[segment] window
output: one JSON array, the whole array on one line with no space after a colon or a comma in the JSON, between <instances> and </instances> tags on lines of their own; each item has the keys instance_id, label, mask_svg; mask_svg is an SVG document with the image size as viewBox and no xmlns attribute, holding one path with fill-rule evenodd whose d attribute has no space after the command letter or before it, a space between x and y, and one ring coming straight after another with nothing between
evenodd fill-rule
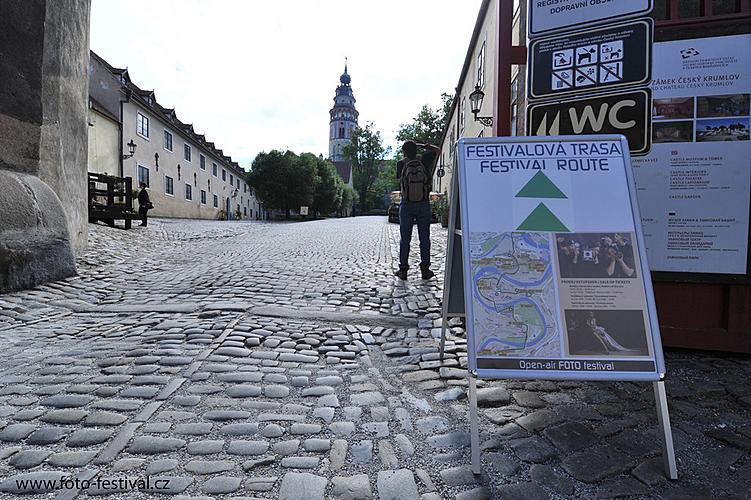
<instances>
[{"instance_id":1,"label":"window","mask_svg":"<svg viewBox=\"0 0 751 500\"><path fill-rule=\"evenodd\" d=\"M222 180L225 181L226 181L226 170L224 169L222 169Z\"/></svg>"},{"instance_id":2,"label":"window","mask_svg":"<svg viewBox=\"0 0 751 500\"><path fill-rule=\"evenodd\" d=\"M247 193L247 184L243 184L243 192L246 193Z\"/></svg>"},{"instance_id":3,"label":"window","mask_svg":"<svg viewBox=\"0 0 751 500\"><path fill-rule=\"evenodd\" d=\"M216 163L212 163L212 173L214 177L217 177L218 173L218 171Z\"/></svg>"},{"instance_id":4,"label":"window","mask_svg":"<svg viewBox=\"0 0 751 500\"><path fill-rule=\"evenodd\" d=\"M202 154L200 154L199 159L199 165L202 170L206 170L206 157Z\"/></svg>"},{"instance_id":5,"label":"window","mask_svg":"<svg viewBox=\"0 0 751 500\"><path fill-rule=\"evenodd\" d=\"M485 74L484 72L485 56L485 52L486 42L483 42L478 55L477 60L477 85L481 88L483 88L485 82L484 78Z\"/></svg>"},{"instance_id":6,"label":"window","mask_svg":"<svg viewBox=\"0 0 751 500\"><path fill-rule=\"evenodd\" d=\"M137 114L137 134L147 139L149 138L149 118L139 112Z\"/></svg>"},{"instance_id":7,"label":"window","mask_svg":"<svg viewBox=\"0 0 751 500\"><path fill-rule=\"evenodd\" d=\"M137 181L139 187L142 182L146 184L147 187L150 187L149 173L149 169L146 167L138 164Z\"/></svg>"},{"instance_id":8,"label":"window","mask_svg":"<svg viewBox=\"0 0 751 500\"><path fill-rule=\"evenodd\" d=\"M240 189L241 185L240 178L237 178L237 186L238 190Z\"/></svg>"},{"instance_id":9,"label":"window","mask_svg":"<svg viewBox=\"0 0 751 500\"><path fill-rule=\"evenodd\" d=\"M164 142L163 146L165 150L172 152L173 150L173 137L171 133L165 129L164 134Z\"/></svg>"},{"instance_id":10,"label":"window","mask_svg":"<svg viewBox=\"0 0 751 500\"><path fill-rule=\"evenodd\" d=\"M345 137L343 123L340 123L338 137L339 138L341 139Z\"/></svg>"},{"instance_id":11,"label":"window","mask_svg":"<svg viewBox=\"0 0 751 500\"><path fill-rule=\"evenodd\" d=\"M449 151L450 157L453 157L454 153L455 145L455 130L453 126L452 125L450 136L450 146Z\"/></svg>"},{"instance_id":12,"label":"window","mask_svg":"<svg viewBox=\"0 0 751 500\"><path fill-rule=\"evenodd\" d=\"M165 190L166 194L174 196L174 183L173 178L169 176L165 176Z\"/></svg>"},{"instance_id":13,"label":"window","mask_svg":"<svg viewBox=\"0 0 751 500\"><path fill-rule=\"evenodd\" d=\"M217 195L213 195L213 206L214 208L218 208L218 197Z\"/></svg>"},{"instance_id":14,"label":"window","mask_svg":"<svg viewBox=\"0 0 751 500\"><path fill-rule=\"evenodd\" d=\"M466 97L463 97L461 101L460 112L459 120L460 128L460 132L463 132L465 127L465 121L466 101Z\"/></svg>"},{"instance_id":15,"label":"window","mask_svg":"<svg viewBox=\"0 0 751 500\"><path fill-rule=\"evenodd\" d=\"M185 186L185 199L188 200L192 200L192 187L191 185L186 183Z\"/></svg>"},{"instance_id":16,"label":"window","mask_svg":"<svg viewBox=\"0 0 751 500\"><path fill-rule=\"evenodd\" d=\"M192 150L190 145L186 144L184 146L184 158L185 160L190 162L191 160L192 154Z\"/></svg>"},{"instance_id":17,"label":"window","mask_svg":"<svg viewBox=\"0 0 751 500\"><path fill-rule=\"evenodd\" d=\"M229 176L229 184L234 187L234 177L231 173Z\"/></svg>"},{"instance_id":18,"label":"window","mask_svg":"<svg viewBox=\"0 0 751 500\"><path fill-rule=\"evenodd\" d=\"M207 194L205 190L200 190L200 196L201 204L206 205L207 201Z\"/></svg>"}]
</instances>

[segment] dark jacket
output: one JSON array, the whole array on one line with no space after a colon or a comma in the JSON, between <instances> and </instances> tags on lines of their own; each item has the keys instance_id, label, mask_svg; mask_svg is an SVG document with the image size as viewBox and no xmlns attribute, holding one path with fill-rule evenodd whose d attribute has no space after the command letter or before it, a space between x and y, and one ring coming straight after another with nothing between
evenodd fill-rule
<instances>
[{"instance_id":1,"label":"dark jacket","mask_svg":"<svg viewBox=\"0 0 751 500\"><path fill-rule=\"evenodd\" d=\"M150 200L149 195L146 189L142 188L138 193L137 198L139 205L139 213L143 213L147 211L150 207Z\"/></svg>"}]
</instances>

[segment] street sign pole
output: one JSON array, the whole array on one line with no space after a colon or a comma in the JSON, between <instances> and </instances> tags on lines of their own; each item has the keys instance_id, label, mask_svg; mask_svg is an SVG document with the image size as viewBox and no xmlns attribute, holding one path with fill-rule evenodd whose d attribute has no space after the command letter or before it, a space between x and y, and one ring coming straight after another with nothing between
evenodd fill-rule
<instances>
[{"instance_id":1,"label":"street sign pole","mask_svg":"<svg viewBox=\"0 0 751 500\"><path fill-rule=\"evenodd\" d=\"M678 475L674 447L671 427L666 393L664 379L653 383L657 411L658 425L659 425L662 439L662 451L665 476L672 480L678 480Z\"/></svg>"}]
</instances>

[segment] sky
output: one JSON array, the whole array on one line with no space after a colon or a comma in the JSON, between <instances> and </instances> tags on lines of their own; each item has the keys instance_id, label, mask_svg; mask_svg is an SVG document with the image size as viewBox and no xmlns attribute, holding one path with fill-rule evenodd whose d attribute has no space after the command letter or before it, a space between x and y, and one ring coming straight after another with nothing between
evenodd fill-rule
<instances>
[{"instance_id":1,"label":"sky","mask_svg":"<svg viewBox=\"0 0 751 500\"><path fill-rule=\"evenodd\" d=\"M396 146L395 134L401 124L410 122L424 104L439 108L441 92L454 93L481 1L479 0L92 0L90 48L115 67L127 67L132 81L142 89L155 91L159 104L175 110L180 121L194 124L194 128L248 170L257 152L281 149L327 155L329 114L346 56L361 127L372 121L388 146Z\"/></svg>"}]
</instances>

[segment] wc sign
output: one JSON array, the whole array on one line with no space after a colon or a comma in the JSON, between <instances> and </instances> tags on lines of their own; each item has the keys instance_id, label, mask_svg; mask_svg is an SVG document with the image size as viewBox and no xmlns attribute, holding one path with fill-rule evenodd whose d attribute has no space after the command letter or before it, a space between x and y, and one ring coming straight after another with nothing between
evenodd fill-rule
<instances>
[{"instance_id":1,"label":"wc sign","mask_svg":"<svg viewBox=\"0 0 751 500\"><path fill-rule=\"evenodd\" d=\"M567 99L552 102L532 103L527 107L527 136L546 136L596 134L621 134L627 137L631 155L647 154L651 146L651 91L646 88L627 92L603 94L591 97Z\"/></svg>"},{"instance_id":2,"label":"wc sign","mask_svg":"<svg viewBox=\"0 0 751 500\"><path fill-rule=\"evenodd\" d=\"M532 40L530 45L528 71L528 90L530 99L550 98L606 89L645 85L649 83L652 63L651 53L653 21L649 18L593 29Z\"/></svg>"}]
</instances>

